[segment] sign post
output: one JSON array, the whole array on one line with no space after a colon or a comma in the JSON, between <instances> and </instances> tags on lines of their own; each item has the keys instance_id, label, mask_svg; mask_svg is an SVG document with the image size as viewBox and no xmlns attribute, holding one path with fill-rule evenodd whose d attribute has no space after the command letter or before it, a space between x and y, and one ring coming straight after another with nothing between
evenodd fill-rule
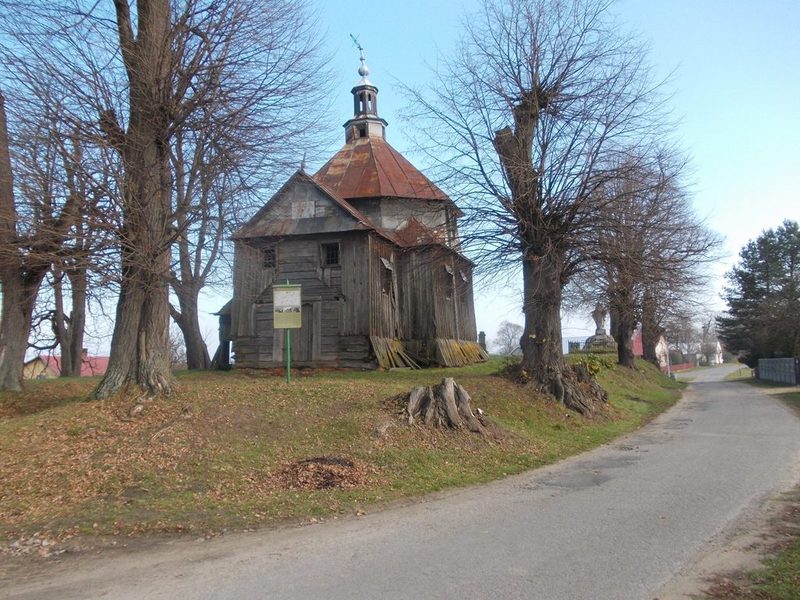
<instances>
[{"instance_id":1,"label":"sign post","mask_svg":"<svg viewBox=\"0 0 800 600\"><path fill-rule=\"evenodd\" d=\"M302 319L301 314L301 284L290 284L287 279L287 284L273 284L273 307L274 329L285 329L286 365L286 382L291 383L291 329L301 328Z\"/></svg>"}]
</instances>

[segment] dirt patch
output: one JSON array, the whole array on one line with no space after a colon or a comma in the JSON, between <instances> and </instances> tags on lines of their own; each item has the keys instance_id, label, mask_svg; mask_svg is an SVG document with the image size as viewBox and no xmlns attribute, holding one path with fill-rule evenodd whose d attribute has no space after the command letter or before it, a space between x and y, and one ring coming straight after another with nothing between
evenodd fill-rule
<instances>
[{"instance_id":1,"label":"dirt patch","mask_svg":"<svg viewBox=\"0 0 800 600\"><path fill-rule=\"evenodd\" d=\"M759 509L758 513L712 544L690 567L675 578L656 596L655 600L770 600L774 597L753 588L756 582L749 574L763 566L763 560L773 557L791 544L800 534L800 485L793 490L769 501Z\"/></svg>"},{"instance_id":2,"label":"dirt patch","mask_svg":"<svg viewBox=\"0 0 800 600\"><path fill-rule=\"evenodd\" d=\"M276 483L281 487L288 489L313 490L355 488L366 485L371 482L372 469L363 463L345 458L322 456L290 462L276 476Z\"/></svg>"},{"instance_id":3,"label":"dirt patch","mask_svg":"<svg viewBox=\"0 0 800 600\"><path fill-rule=\"evenodd\" d=\"M800 486L794 492L781 501L782 506L775 516L769 520L768 529L760 533L761 540L746 549L755 554L762 560L773 557L792 546L800 534ZM753 568L739 568L711 577L711 584L700 597L716 600L737 599L742 600L771 600L776 597L755 587L761 582L760 576L753 576ZM798 596L800 598L800 590L797 590Z\"/></svg>"}]
</instances>

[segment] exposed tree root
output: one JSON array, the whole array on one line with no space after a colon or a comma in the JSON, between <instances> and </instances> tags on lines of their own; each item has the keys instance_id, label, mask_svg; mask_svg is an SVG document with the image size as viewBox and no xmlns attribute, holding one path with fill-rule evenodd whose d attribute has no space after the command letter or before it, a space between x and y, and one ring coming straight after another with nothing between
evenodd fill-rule
<instances>
[{"instance_id":1,"label":"exposed tree root","mask_svg":"<svg viewBox=\"0 0 800 600\"><path fill-rule=\"evenodd\" d=\"M487 430L479 415L475 415L471 408L471 398L464 388L455 382L453 378L444 378L440 384L434 386L416 387L404 398L405 407L404 412L408 419L408 423L413 424L416 419L435 427L457 429L465 428L470 431L482 435L487 435Z\"/></svg>"},{"instance_id":2,"label":"exposed tree root","mask_svg":"<svg viewBox=\"0 0 800 600\"><path fill-rule=\"evenodd\" d=\"M608 398L607 394L596 382L584 365L578 364L572 366L567 365L563 372L556 372L548 377L540 377L545 381L540 381L522 368L521 364L515 363L505 367L501 373L505 376L522 385L529 385L538 392L551 397L567 408L583 415L589 415L593 413L597 402L607 402Z\"/></svg>"},{"instance_id":3,"label":"exposed tree root","mask_svg":"<svg viewBox=\"0 0 800 600\"><path fill-rule=\"evenodd\" d=\"M541 391L551 394L564 406L583 415L589 415L593 413L596 402L607 402L608 397L606 393L591 376L585 366L580 364L572 366L568 366L560 373L556 373L550 382L541 386Z\"/></svg>"}]
</instances>

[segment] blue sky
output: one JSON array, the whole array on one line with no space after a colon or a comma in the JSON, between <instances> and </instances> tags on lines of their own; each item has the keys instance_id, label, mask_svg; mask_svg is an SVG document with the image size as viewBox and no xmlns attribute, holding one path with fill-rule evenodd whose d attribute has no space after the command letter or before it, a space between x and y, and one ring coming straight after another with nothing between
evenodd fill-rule
<instances>
[{"instance_id":1,"label":"blue sky","mask_svg":"<svg viewBox=\"0 0 800 600\"><path fill-rule=\"evenodd\" d=\"M692 155L694 207L725 239L725 257L714 270L710 302L719 310L723 305L718 296L722 283L722 274L732 265L741 246L767 228L778 226L783 219L800 219L800 195L797 190L800 163L800 0L621 0L614 8L621 24L635 32L649 47L652 66L661 77L670 74L674 111L680 122L674 136ZM372 81L380 88L380 115L389 121L388 140L401 151L408 152L409 142L403 131L414 125L402 122L399 115L405 101L400 92L398 82L417 86L431 80L430 68L454 46L463 12L476 2L410 0L405 2L378 1L357 3L336 0L318 3L319 16L334 55L332 67L338 79L332 109L332 131L340 136L334 146L344 141L341 125L353 111L349 91L356 79L357 55L348 34L356 34L367 51ZM521 322L516 290L477 290L478 327L492 337L502 319ZM593 332L590 317L576 316L565 322L565 337ZM408 153L408 157L422 168L425 162Z\"/></svg>"}]
</instances>

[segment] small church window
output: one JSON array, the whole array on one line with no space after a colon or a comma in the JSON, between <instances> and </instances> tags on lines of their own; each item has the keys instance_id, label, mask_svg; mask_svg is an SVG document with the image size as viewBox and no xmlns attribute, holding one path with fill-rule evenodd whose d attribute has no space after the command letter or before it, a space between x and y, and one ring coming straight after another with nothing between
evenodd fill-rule
<instances>
[{"instance_id":1,"label":"small church window","mask_svg":"<svg viewBox=\"0 0 800 600\"><path fill-rule=\"evenodd\" d=\"M325 243L321 245L323 266L335 266L339 265L339 242L333 243Z\"/></svg>"},{"instance_id":2,"label":"small church window","mask_svg":"<svg viewBox=\"0 0 800 600\"><path fill-rule=\"evenodd\" d=\"M263 266L266 268L274 268L276 265L276 249L275 245L271 245L273 246L268 246L263 249L263 253L264 257L263 262Z\"/></svg>"},{"instance_id":3,"label":"small church window","mask_svg":"<svg viewBox=\"0 0 800 600\"><path fill-rule=\"evenodd\" d=\"M367 133L366 128L365 126L360 126L358 129L359 137L364 138L362 137L366 137Z\"/></svg>"}]
</instances>

